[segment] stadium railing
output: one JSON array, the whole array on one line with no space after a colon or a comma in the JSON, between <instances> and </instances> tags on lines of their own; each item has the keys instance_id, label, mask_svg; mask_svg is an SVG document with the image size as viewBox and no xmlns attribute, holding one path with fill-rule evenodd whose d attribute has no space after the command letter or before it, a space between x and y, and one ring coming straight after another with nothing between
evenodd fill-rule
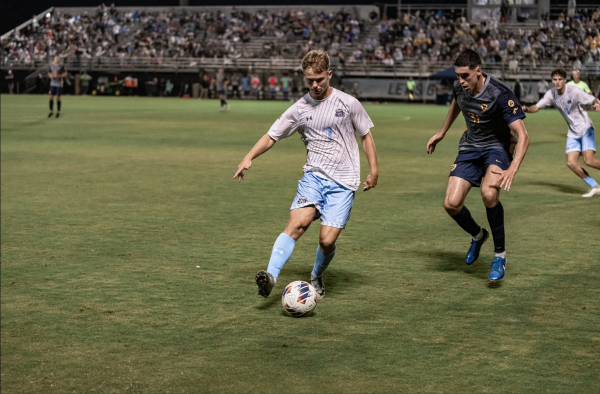
<instances>
[{"instance_id":1,"label":"stadium railing","mask_svg":"<svg viewBox=\"0 0 600 394\"><path fill-rule=\"evenodd\" d=\"M169 58L156 58L134 57L129 58L97 57L90 58L72 55L63 59L63 63L69 72L98 71L146 72L183 72L196 73L202 70L222 68L229 70L262 70L301 71L300 59L228 58L193 58L189 57ZM340 64L338 59L332 59L331 67L339 76L400 77L409 77L428 78L436 73L447 69L453 66L453 62L447 61L432 63L423 62L419 60L405 60L392 66L383 65L380 61L368 61ZM507 65L502 63L486 63L483 69L503 79L531 79L548 78L554 65L519 66L518 70L514 72L509 71ZM35 70L50 64L48 60L37 60L28 64L14 63L8 58L4 57L1 62L1 69ZM583 70L590 76L596 76L600 75L598 67Z\"/></svg>"}]
</instances>

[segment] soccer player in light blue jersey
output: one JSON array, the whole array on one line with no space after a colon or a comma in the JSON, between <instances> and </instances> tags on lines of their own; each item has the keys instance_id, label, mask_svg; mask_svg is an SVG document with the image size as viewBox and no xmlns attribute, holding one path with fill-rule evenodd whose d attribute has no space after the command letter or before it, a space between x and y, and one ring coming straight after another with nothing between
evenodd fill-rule
<instances>
[{"instance_id":1,"label":"soccer player in light blue jersey","mask_svg":"<svg viewBox=\"0 0 600 394\"><path fill-rule=\"evenodd\" d=\"M591 188L581 197L592 197L600 194L600 186L579 163L579 157L583 155L583 160L586 165L596 169L600 169L600 159L595 157L596 148L595 143L595 130L592 122L583 106L591 105L596 111L600 110L600 101L592 95L585 92L576 85L565 84L567 74L562 68L552 70L551 77L554 88L546 92L543 98L535 105L523 108L524 112L533 113L538 112L539 109L553 104L563 116L568 125L567 144L566 143L567 166Z\"/></svg>"},{"instance_id":2,"label":"soccer player in light blue jersey","mask_svg":"<svg viewBox=\"0 0 600 394\"><path fill-rule=\"evenodd\" d=\"M303 177L299 182L296 196L293 201L287 225L275 242L267 270L258 272L255 278L259 294L266 298L271 292L281 270L292 254L295 244L314 220L321 219L321 227L314 268L311 274L311 281L320 300L325 294L323 274L336 253L336 241L349 219L355 193L360 185L360 157L356 137L360 138L370 166L371 171L364 183L364 191L376 187L378 178L378 169L375 145L369 129L374 126L362 105L353 97L329 86L332 73L327 53L320 50L313 50L306 55L302 62L304 76L310 87L310 91L287 110L273 125L268 133L264 135L240 163L234 177L241 181L244 177L244 171L249 169L253 159L270 149L277 141L289 137L297 132L306 146L307 156Z\"/></svg>"},{"instance_id":3,"label":"soccer player in light blue jersey","mask_svg":"<svg viewBox=\"0 0 600 394\"><path fill-rule=\"evenodd\" d=\"M517 99L511 90L500 81L481 70L481 58L477 52L467 49L458 56L455 62L455 71L458 79L454 84L454 97L441 131L432 137L427 144L427 152L432 155L437 144L441 141L456 118L462 111L467 127L459 143L459 152L450 172L444 203L447 212L472 238L471 245L465 260L469 266L478 259L481 247L489 236L488 231L477 224L464 204L467 195L472 187L480 187L494 243L495 256L490 268L489 279L495 281L504 278L507 259L505 245L504 210L499 198L501 187L508 191L526 153L529 143L529 139L522 120L525 116ZM518 138L515 154L513 158L514 138Z\"/></svg>"}]
</instances>

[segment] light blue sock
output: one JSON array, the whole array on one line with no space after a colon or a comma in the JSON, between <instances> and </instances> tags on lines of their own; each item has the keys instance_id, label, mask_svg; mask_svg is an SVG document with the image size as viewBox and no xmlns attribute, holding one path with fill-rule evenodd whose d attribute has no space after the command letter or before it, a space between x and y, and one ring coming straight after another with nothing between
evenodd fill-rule
<instances>
[{"instance_id":1,"label":"light blue sock","mask_svg":"<svg viewBox=\"0 0 600 394\"><path fill-rule=\"evenodd\" d=\"M593 187L599 184L591 177L589 175L588 177L583 179L583 181L587 183L590 187Z\"/></svg>"},{"instance_id":2,"label":"light blue sock","mask_svg":"<svg viewBox=\"0 0 600 394\"><path fill-rule=\"evenodd\" d=\"M281 270L285 264L289 259L293 251L295 245L295 241L291 237L284 233L281 233L275 242L272 253L269 263L268 267L267 272L273 275L277 278Z\"/></svg>"},{"instance_id":3,"label":"light blue sock","mask_svg":"<svg viewBox=\"0 0 600 394\"><path fill-rule=\"evenodd\" d=\"M314 276L319 277L323 275L323 274L334 257L337 249L332 252L332 253L328 255L324 255L319 245L317 248L315 264L312 272Z\"/></svg>"}]
</instances>

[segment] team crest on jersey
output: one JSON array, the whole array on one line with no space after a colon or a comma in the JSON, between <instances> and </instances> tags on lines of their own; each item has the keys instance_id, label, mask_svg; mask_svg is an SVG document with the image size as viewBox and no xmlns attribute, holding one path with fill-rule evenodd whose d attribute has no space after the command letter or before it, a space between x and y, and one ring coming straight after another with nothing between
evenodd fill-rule
<instances>
[{"instance_id":1,"label":"team crest on jersey","mask_svg":"<svg viewBox=\"0 0 600 394\"><path fill-rule=\"evenodd\" d=\"M568 100L568 104L571 104L573 102L570 100Z\"/></svg>"},{"instance_id":2,"label":"team crest on jersey","mask_svg":"<svg viewBox=\"0 0 600 394\"><path fill-rule=\"evenodd\" d=\"M343 110L344 109L337 109L335 112L335 117L344 117L346 115Z\"/></svg>"},{"instance_id":3,"label":"team crest on jersey","mask_svg":"<svg viewBox=\"0 0 600 394\"><path fill-rule=\"evenodd\" d=\"M481 104L481 108L483 112L484 111L488 108L488 105L486 104Z\"/></svg>"},{"instance_id":4,"label":"team crest on jersey","mask_svg":"<svg viewBox=\"0 0 600 394\"><path fill-rule=\"evenodd\" d=\"M307 198L305 197L300 197L297 202L297 204L303 204L307 202Z\"/></svg>"},{"instance_id":5,"label":"team crest on jersey","mask_svg":"<svg viewBox=\"0 0 600 394\"><path fill-rule=\"evenodd\" d=\"M508 104L510 107L514 107L515 104L513 100L509 100L508 103Z\"/></svg>"}]
</instances>

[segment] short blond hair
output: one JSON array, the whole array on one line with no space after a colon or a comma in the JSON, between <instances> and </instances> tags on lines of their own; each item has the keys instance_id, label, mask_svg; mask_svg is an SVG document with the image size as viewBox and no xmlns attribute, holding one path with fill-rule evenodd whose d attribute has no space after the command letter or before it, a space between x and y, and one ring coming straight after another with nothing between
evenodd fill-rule
<instances>
[{"instance_id":1,"label":"short blond hair","mask_svg":"<svg viewBox=\"0 0 600 394\"><path fill-rule=\"evenodd\" d=\"M313 72L318 74L330 70L330 60L328 55L325 51L321 50L312 50L302 59L302 67L304 71L309 70L307 69L312 68Z\"/></svg>"}]
</instances>

